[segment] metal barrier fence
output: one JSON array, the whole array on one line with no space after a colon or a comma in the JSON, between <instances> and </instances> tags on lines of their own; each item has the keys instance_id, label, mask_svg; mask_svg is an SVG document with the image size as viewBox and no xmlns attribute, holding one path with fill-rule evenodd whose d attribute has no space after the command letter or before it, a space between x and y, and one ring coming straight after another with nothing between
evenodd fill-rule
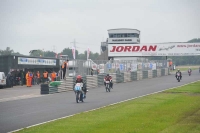
<instances>
[{"instance_id":1,"label":"metal barrier fence","mask_svg":"<svg viewBox=\"0 0 200 133\"><path fill-rule=\"evenodd\" d=\"M138 80L147 79L163 76L168 75L169 68L163 68L161 69L153 70L149 70L133 72L112 73L110 75L112 76L112 80L115 86L116 82L117 83L129 82ZM75 82L75 78L77 77L66 77L66 79L62 81L61 85L60 85L57 87L48 87L48 84L41 85L41 94L45 94L56 93L66 91L73 90L73 89ZM103 80L106 74L104 73L99 73L101 74L90 76L92 75L83 76L83 80L86 84L86 88L89 89L95 88L99 86L103 86L104 84L104 80Z\"/></svg>"},{"instance_id":2,"label":"metal barrier fence","mask_svg":"<svg viewBox=\"0 0 200 133\"><path fill-rule=\"evenodd\" d=\"M67 75L70 76L83 75L81 76L92 75L97 75L101 73L110 73L110 74L114 73L121 74L119 73L129 72L144 71L160 69L167 68L167 60L163 60L145 61L141 62L133 60L93 60L95 61L89 60L72 60L68 62L68 66ZM162 74L163 76L163 73Z\"/></svg>"}]
</instances>

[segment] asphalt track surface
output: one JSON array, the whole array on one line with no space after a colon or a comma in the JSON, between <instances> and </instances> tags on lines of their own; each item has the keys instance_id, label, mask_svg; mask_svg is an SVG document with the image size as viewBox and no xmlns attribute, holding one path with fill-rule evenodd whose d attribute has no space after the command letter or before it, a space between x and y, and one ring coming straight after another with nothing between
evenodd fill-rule
<instances>
[{"instance_id":1,"label":"asphalt track surface","mask_svg":"<svg viewBox=\"0 0 200 133\"><path fill-rule=\"evenodd\" d=\"M131 82L115 84L111 92L106 92L103 86L98 88L90 89L84 102L85 103L76 103L75 99L75 95L73 91L66 92L36 97L29 98L0 101L0 133L8 132L19 129L24 128L36 124L63 117L97 108L111 104L125 100L149 94L171 88L179 86L190 83L195 81L200 80L200 74L197 70L193 71L190 77L187 73L183 73L183 78L180 83L176 81L174 74L166 76L149 79L145 79Z\"/></svg>"}]
</instances>

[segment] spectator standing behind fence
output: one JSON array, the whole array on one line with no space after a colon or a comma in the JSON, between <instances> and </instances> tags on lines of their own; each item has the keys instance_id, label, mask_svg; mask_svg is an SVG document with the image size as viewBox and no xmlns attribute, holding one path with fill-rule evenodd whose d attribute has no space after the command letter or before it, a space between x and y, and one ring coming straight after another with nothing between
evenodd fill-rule
<instances>
[{"instance_id":1,"label":"spectator standing behind fence","mask_svg":"<svg viewBox=\"0 0 200 133\"><path fill-rule=\"evenodd\" d=\"M6 80L8 81L8 85L9 87L13 87L13 77L11 73L9 72L7 76L7 79Z\"/></svg>"},{"instance_id":2,"label":"spectator standing behind fence","mask_svg":"<svg viewBox=\"0 0 200 133\"><path fill-rule=\"evenodd\" d=\"M56 77L56 74L54 70L51 74L51 81L55 81Z\"/></svg>"},{"instance_id":3,"label":"spectator standing behind fence","mask_svg":"<svg viewBox=\"0 0 200 133\"><path fill-rule=\"evenodd\" d=\"M38 70L37 75L37 83L39 86L40 82L40 72Z\"/></svg>"},{"instance_id":4,"label":"spectator standing behind fence","mask_svg":"<svg viewBox=\"0 0 200 133\"><path fill-rule=\"evenodd\" d=\"M34 80L35 74L36 73L32 72L32 85L36 85L34 83L36 82L34 81L35 79Z\"/></svg>"},{"instance_id":5,"label":"spectator standing behind fence","mask_svg":"<svg viewBox=\"0 0 200 133\"><path fill-rule=\"evenodd\" d=\"M29 80L29 70L26 74L26 86L29 87L30 87Z\"/></svg>"},{"instance_id":6,"label":"spectator standing behind fence","mask_svg":"<svg viewBox=\"0 0 200 133\"><path fill-rule=\"evenodd\" d=\"M43 81L44 83L48 81L48 72L46 70L43 74Z\"/></svg>"},{"instance_id":7,"label":"spectator standing behind fence","mask_svg":"<svg viewBox=\"0 0 200 133\"><path fill-rule=\"evenodd\" d=\"M93 77L93 69L91 69L91 74Z\"/></svg>"},{"instance_id":8,"label":"spectator standing behind fence","mask_svg":"<svg viewBox=\"0 0 200 133\"><path fill-rule=\"evenodd\" d=\"M33 74L31 71L29 74L29 82L30 88L32 86Z\"/></svg>"},{"instance_id":9,"label":"spectator standing behind fence","mask_svg":"<svg viewBox=\"0 0 200 133\"><path fill-rule=\"evenodd\" d=\"M24 75L23 71L21 71L20 78L21 82L21 86L23 86L24 79Z\"/></svg>"},{"instance_id":10,"label":"spectator standing behind fence","mask_svg":"<svg viewBox=\"0 0 200 133\"><path fill-rule=\"evenodd\" d=\"M68 66L68 61L70 60L66 59L68 60L64 61L62 65L63 75L62 79L64 79L66 74L66 70Z\"/></svg>"},{"instance_id":11,"label":"spectator standing behind fence","mask_svg":"<svg viewBox=\"0 0 200 133\"><path fill-rule=\"evenodd\" d=\"M38 84L37 83L37 74L34 73L34 85Z\"/></svg>"}]
</instances>

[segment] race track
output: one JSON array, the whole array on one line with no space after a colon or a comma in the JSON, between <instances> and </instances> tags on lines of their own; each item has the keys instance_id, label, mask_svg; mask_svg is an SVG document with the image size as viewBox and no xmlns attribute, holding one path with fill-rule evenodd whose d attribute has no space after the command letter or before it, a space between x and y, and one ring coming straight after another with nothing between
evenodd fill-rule
<instances>
[{"instance_id":1,"label":"race track","mask_svg":"<svg viewBox=\"0 0 200 133\"><path fill-rule=\"evenodd\" d=\"M200 80L200 73L196 70L192 72L192 76L188 76L188 73L183 73L183 78L181 82L177 82L174 75L175 74L156 78L149 79L145 79L137 81L115 84L111 92L106 92L103 86L94 89L90 89L87 94L87 98L84 103L76 103L75 99L75 95L72 91L54 94L38 97L28 98L15 100L5 101L0 102L0 133L8 132L29 126L51 120L81 112L97 108L125 100L132 98L141 96L160 91L170 88L180 86L195 81Z\"/></svg>"}]
</instances>

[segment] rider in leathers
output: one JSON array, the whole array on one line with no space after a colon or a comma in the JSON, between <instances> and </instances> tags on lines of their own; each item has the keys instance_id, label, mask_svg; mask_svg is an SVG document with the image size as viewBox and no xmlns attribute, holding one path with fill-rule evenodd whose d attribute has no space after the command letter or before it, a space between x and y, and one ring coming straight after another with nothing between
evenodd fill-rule
<instances>
[{"instance_id":1,"label":"rider in leathers","mask_svg":"<svg viewBox=\"0 0 200 133\"><path fill-rule=\"evenodd\" d=\"M79 75L76 77L76 79L75 83L82 83L83 87L82 85L82 90L84 93L84 98L86 98L86 92L89 90L86 89L86 85L83 81L82 77ZM74 84L74 86L75 86L75 85Z\"/></svg>"},{"instance_id":2,"label":"rider in leathers","mask_svg":"<svg viewBox=\"0 0 200 133\"><path fill-rule=\"evenodd\" d=\"M110 88L114 89L113 88L112 78L108 73L107 76L104 77L104 84L106 87L106 81L110 81L110 85L109 83Z\"/></svg>"},{"instance_id":3,"label":"rider in leathers","mask_svg":"<svg viewBox=\"0 0 200 133\"><path fill-rule=\"evenodd\" d=\"M190 67L188 70L188 74L192 72L192 69Z\"/></svg>"},{"instance_id":4,"label":"rider in leathers","mask_svg":"<svg viewBox=\"0 0 200 133\"><path fill-rule=\"evenodd\" d=\"M176 79L177 77L177 73L180 73L180 79L182 79L182 74L179 69L178 70L175 75Z\"/></svg>"}]
</instances>

